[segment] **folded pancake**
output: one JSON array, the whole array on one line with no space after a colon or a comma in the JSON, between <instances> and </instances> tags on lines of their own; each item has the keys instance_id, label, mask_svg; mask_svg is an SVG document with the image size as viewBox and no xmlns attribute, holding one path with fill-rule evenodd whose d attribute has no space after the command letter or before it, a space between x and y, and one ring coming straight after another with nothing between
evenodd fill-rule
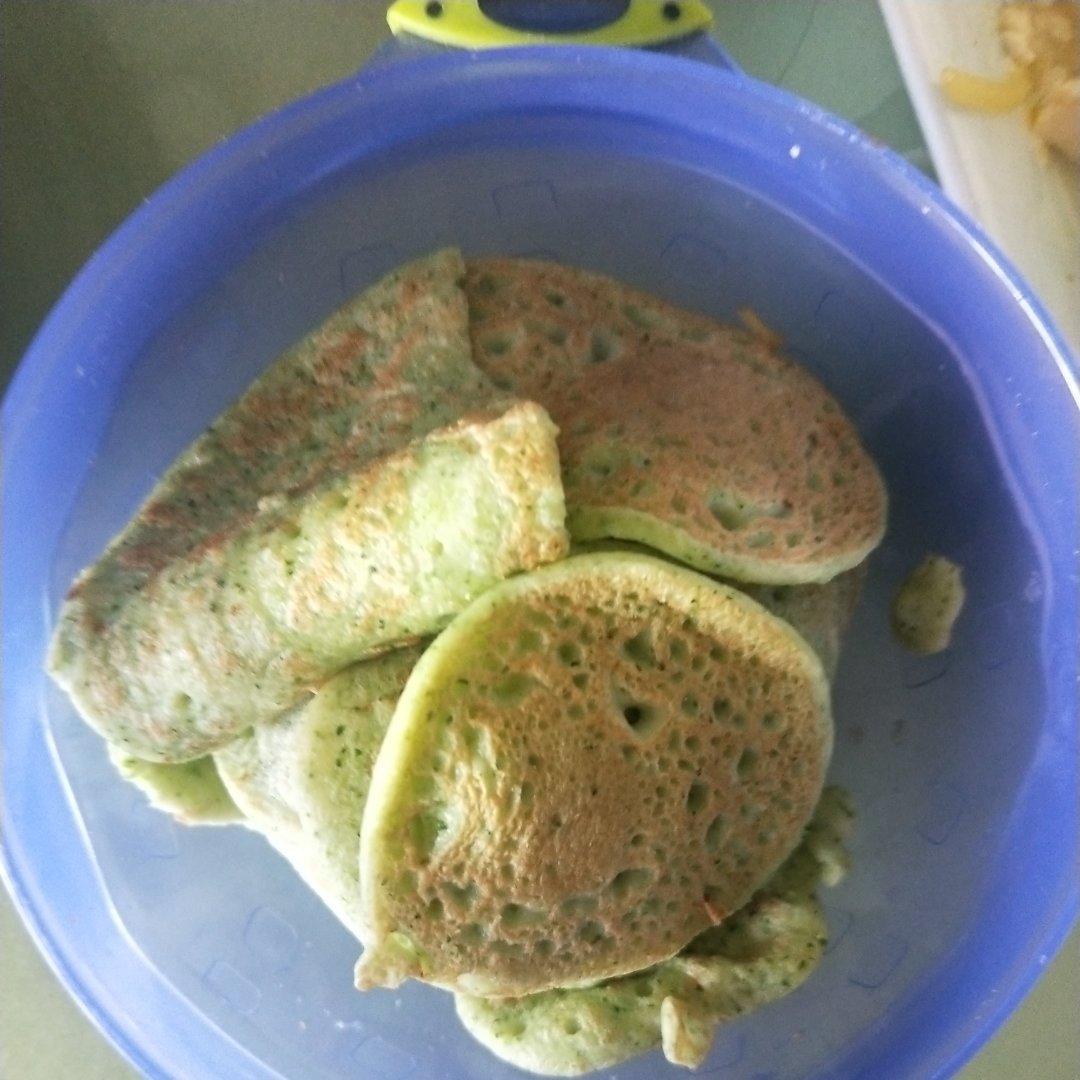
<instances>
[{"instance_id":1,"label":"folded pancake","mask_svg":"<svg viewBox=\"0 0 1080 1080\"><path fill-rule=\"evenodd\" d=\"M850 831L852 814L847 797L837 788L827 788L800 845L748 904L718 926L701 933L677 956L652 967L592 987L554 990L519 998L492 999L456 994L457 1013L468 1031L489 1050L516 1067L544 1075L573 1076L614 1065L659 1045L670 1062L694 1068L705 1062L716 1025L756 1009L791 992L810 976L823 955L828 930L815 895L819 885L835 885L845 873L848 859L842 843Z\"/></svg>"},{"instance_id":2,"label":"folded pancake","mask_svg":"<svg viewBox=\"0 0 1080 1080\"><path fill-rule=\"evenodd\" d=\"M151 806L168 814L184 825L221 825L243 822L244 816L232 799L222 782L213 759L207 756L178 764L165 764L138 759L111 745L108 749L109 757L121 776L143 792Z\"/></svg>"},{"instance_id":3,"label":"folded pancake","mask_svg":"<svg viewBox=\"0 0 1080 1080\"><path fill-rule=\"evenodd\" d=\"M360 861L363 956L357 968L358 986L393 985L410 976L483 996L518 995L609 978L664 960L742 905L794 848L819 797L832 742L828 687L820 662L799 635L742 593L662 560L628 553L602 553L575 557L501 584L470 606L430 646L409 677L375 765L361 832Z\"/></svg>"},{"instance_id":4,"label":"folded pancake","mask_svg":"<svg viewBox=\"0 0 1080 1080\"><path fill-rule=\"evenodd\" d=\"M348 929L358 934L359 833L374 761L401 691L422 650L415 646L360 663L334 677L306 704L245 734L214 755L222 781L250 827L264 834Z\"/></svg>"},{"instance_id":5,"label":"folded pancake","mask_svg":"<svg viewBox=\"0 0 1080 1080\"><path fill-rule=\"evenodd\" d=\"M403 267L349 303L271 366L171 467L132 521L71 587L54 637L49 666L85 718L110 741L137 758L176 762L199 757L299 702L326 679L352 662L437 630L474 597L512 573L558 558L566 549L563 500L553 426L542 408L500 397L471 360L460 254L446 250Z\"/></svg>"},{"instance_id":6,"label":"folded pancake","mask_svg":"<svg viewBox=\"0 0 1080 1080\"><path fill-rule=\"evenodd\" d=\"M545 406L559 428L569 527L574 540L617 538L641 542L699 570L742 581L769 584L823 582L860 563L882 539L887 499L879 474L838 404L809 373L783 356L770 339L685 311L601 275L545 262L516 259L486 259L470 262L466 281L475 361L498 385Z\"/></svg>"}]
</instances>

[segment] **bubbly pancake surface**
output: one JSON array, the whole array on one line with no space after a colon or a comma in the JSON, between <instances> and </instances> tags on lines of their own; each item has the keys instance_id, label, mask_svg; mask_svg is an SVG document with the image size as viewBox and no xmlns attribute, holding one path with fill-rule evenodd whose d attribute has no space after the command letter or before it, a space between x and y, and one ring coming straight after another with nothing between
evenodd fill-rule
<instances>
[{"instance_id":1,"label":"bubbly pancake surface","mask_svg":"<svg viewBox=\"0 0 1080 1080\"><path fill-rule=\"evenodd\" d=\"M551 263L518 259L471 260L466 281L475 362L500 386L545 405L558 427L570 532L576 541L610 537L642 542L700 570L743 581L773 584L824 582L859 563L882 538L886 510L885 491L875 467L837 403L807 371L785 358L767 338L682 310L604 276Z\"/></svg>"},{"instance_id":2,"label":"bubbly pancake surface","mask_svg":"<svg viewBox=\"0 0 1080 1080\"><path fill-rule=\"evenodd\" d=\"M392 985L410 976L483 995L519 994L588 982L638 969L674 954L699 932L737 909L791 851L819 797L832 740L827 684L820 663L800 636L740 592L656 558L616 553L579 556L504 583L470 606L429 648L410 676L379 755L362 827L360 859L364 954L358 966L358 985Z\"/></svg>"},{"instance_id":3,"label":"bubbly pancake surface","mask_svg":"<svg viewBox=\"0 0 1080 1080\"><path fill-rule=\"evenodd\" d=\"M827 945L827 925L815 895L819 885L834 886L847 871L848 857L844 843L851 829L853 815L848 797L839 788L827 787L799 846L749 903L720 925L703 932L675 957L649 968L591 987L555 990L519 998L492 999L456 994L457 1013L469 1032L499 1057L520 1068L546 1075L575 1075L611 1066L660 1044L671 1062L696 1069L708 1057L715 1026L790 993L813 973Z\"/></svg>"}]
</instances>

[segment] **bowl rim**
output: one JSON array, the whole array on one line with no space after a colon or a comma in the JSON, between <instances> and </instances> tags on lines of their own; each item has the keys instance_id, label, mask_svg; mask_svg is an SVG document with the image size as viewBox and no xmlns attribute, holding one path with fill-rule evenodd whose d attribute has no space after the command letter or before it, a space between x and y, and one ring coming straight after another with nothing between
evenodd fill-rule
<instances>
[{"instance_id":1,"label":"bowl rim","mask_svg":"<svg viewBox=\"0 0 1080 1080\"><path fill-rule=\"evenodd\" d=\"M719 88L726 94L736 93L789 121L792 131L807 131L828 142L867 176L888 187L894 197L931 207L930 224L960 236L966 248L997 276L1040 339L1072 412L1080 406L1080 367L1032 291L995 246L934 184L893 152L874 143L848 123L795 96L742 74L667 55L594 47L534 46L484 54L423 54L376 65L271 113L210 150L163 185L112 234L80 271L39 330L11 382L3 403L3 440L6 448L20 447L27 438L26 421L35 400L57 379L69 342L102 292L129 271L159 231L247 169L268 146L272 154L298 140L306 130L332 124L359 107L380 109L405 99L418 100L452 84L466 83L475 95L485 81L539 92L557 76L564 91L597 106L597 85L606 84L607 108L630 114L645 94L653 104L674 79L688 94ZM0 841L0 873L41 951L94 1024L139 1070L160 1077L171 1072L90 989L78 968L78 954L50 928L42 898L33 887L32 852L13 844L12 822L8 817ZM949 1048L940 1040L932 1075L950 1075L976 1052L1026 993L1066 935L1079 907L1076 883L1062 879L1053 899L1043 903L1038 939L1026 963L978 1009L968 1009L967 1023L953 1022ZM75 834L80 830L49 732L42 736ZM8 654L15 633L5 611L4 655ZM397 144L411 137L407 123L388 139ZM2 468L8 477L21 466L6 453ZM15 531L5 506L5 535ZM0 787L0 798L7 807L9 792ZM5 554L5 578L11 565Z\"/></svg>"}]
</instances>

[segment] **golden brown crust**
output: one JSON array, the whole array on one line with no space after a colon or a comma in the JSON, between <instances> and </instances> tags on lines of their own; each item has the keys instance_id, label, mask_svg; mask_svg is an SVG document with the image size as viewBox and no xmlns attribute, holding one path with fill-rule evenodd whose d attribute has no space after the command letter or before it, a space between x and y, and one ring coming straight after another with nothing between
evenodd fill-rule
<instances>
[{"instance_id":1,"label":"golden brown crust","mask_svg":"<svg viewBox=\"0 0 1080 1080\"><path fill-rule=\"evenodd\" d=\"M824 581L860 562L880 540L885 520L885 492L878 473L837 403L811 375L781 355L767 338L684 311L600 275L531 260L491 259L470 262L466 280L474 354L479 365L500 385L544 404L558 426L571 533L577 541L613 537L647 543L698 569L746 581L776 583Z\"/></svg>"},{"instance_id":2,"label":"golden brown crust","mask_svg":"<svg viewBox=\"0 0 1080 1080\"><path fill-rule=\"evenodd\" d=\"M477 601L428 649L410 678L377 761L360 843L367 949L358 974L361 985L392 984L409 975L487 996L527 993L609 977L671 956L696 934L740 906L793 848L818 799L831 746L828 689L819 663L799 636L743 594L658 559L619 553L576 557L502 584Z\"/></svg>"},{"instance_id":3,"label":"golden brown crust","mask_svg":"<svg viewBox=\"0 0 1080 1080\"><path fill-rule=\"evenodd\" d=\"M49 661L52 671L90 723L134 755L165 762L204 755L247 727L291 707L335 672L359 659L440 629L456 611L501 577L560 556L565 550L564 510L553 426L541 408L501 396L471 361L460 254L448 250L402 268L350 303L276 362L172 467L133 520L76 583L61 613Z\"/></svg>"}]
</instances>

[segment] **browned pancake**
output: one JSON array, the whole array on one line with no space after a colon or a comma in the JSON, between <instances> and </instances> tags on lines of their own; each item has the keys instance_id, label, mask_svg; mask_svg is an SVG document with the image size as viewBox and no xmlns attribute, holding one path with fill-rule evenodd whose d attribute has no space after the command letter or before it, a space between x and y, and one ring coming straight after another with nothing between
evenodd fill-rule
<instances>
[{"instance_id":1,"label":"browned pancake","mask_svg":"<svg viewBox=\"0 0 1080 1080\"><path fill-rule=\"evenodd\" d=\"M564 512L553 428L542 408L501 397L471 361L460 254L447 250L405 266L349 303L281 358L181 456L99 561L78 577L60 614L50 659L52 672L89 722L124 751L140 758L174 762L201 756L252 725L281 713L342 667L393 645L437 630L473 598L511 573L557 558L565 552Z\"/></svg>"},{"instance_id":2,"label":"browned pancake","mask_svg":"<svg viewBox=\"0 0 1080 1080\"><path fill-rule=\"evenodd\" d=\"M614 538L643 542L697 569L743 581L770 584L823 582L861 562L882 537L887 503L880 476L838 404L809 373L782 355L770 339L684 311L603 276L550 263L512 258L471 261L466 281L475 360L498 385L545 405L558 426L570 531L575 540Z\"/></svg>"},{"instance_id":3,"label":"browned pancake","mask_svg":"<svg viewBox=\"0 0 1080 1080\"><path fill-rule=\"evenodd\" d=\"M504 583L473 604L431 645L409 677L375 766L361 833L360 859L364 954L357 971L360 986L393 985L409 975L483 996L517 995L611 977L662 960L741 905L792 850L820 794L832 738L827 685L820 663L800 636L741 592L659 559L623 552L578 556Z\"/></svg>"}]
</instances>

